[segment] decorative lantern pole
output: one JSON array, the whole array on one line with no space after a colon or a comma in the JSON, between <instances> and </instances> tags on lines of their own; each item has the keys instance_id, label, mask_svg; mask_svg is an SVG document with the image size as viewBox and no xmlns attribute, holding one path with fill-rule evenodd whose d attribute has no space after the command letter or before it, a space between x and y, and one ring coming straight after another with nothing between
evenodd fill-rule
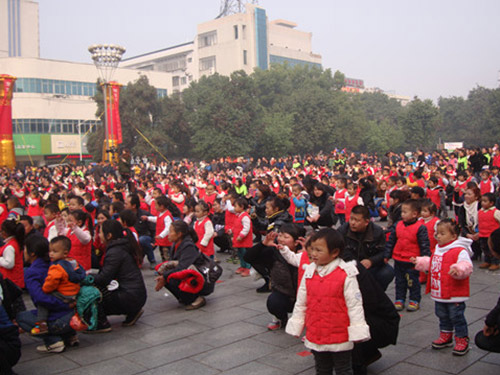
<instances>
[{"instance_id":1,"label":"decorative lantern pole","mask_svg":"<svg viewBox=\"0 0 500 375\"><path fill-rule=\"evenodd\" d=\"M5 74L1 74L0 77L0 166L10 168L14 168L16 163L13 138L12 119L12 107L11 105L15 79L15 77Z\"/></svg>"},{"instance_id":2,"label":"decorative lantern pole","mask_svg":"<svg viewBox=\"0 0 500 375\"><path fill-rule=\"evenodd\" d=\"M116 45L101 44L103 45L91 45L88 49L97 68L102 82L104 102L105 122L105 137L103 151L103 160L108 160L112 164L117 161L117 150L118 140L116 135L118 130L114 128L112 104L113 98L110 82L113 75L126 50L126 48Z\"/></svg>"}]
</instances>

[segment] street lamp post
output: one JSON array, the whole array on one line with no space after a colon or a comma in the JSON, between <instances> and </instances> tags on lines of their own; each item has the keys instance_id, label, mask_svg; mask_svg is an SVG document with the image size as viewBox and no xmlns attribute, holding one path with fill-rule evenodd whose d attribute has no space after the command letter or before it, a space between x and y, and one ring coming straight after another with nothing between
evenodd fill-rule
<instances>
[{"instance_id":1,"label":"street lamp post","mask_svg":"<svg viewBox=\"0 0 500 375\"><path fill-rule=\"evenodd\" d=\"M81 125L84 125L86 122L91 121L93 120L91 119L87 119L89 120L85 120L81 121L77 124L79 137L79 142L80 148L79 146L80 152L80 164L82 164L82 158L83 160L82 153L82 146L81 129Z\"/></svg>"},{"instance_id":2,"label":"street lamp post","mask_svg":"<svg viewBox=\"0 0 500 375\"><path fill-rule=\"evenodd\" d=\"M103 82L104 110L105 116L105 144L103 150L103 160L109 160L112 165L114 160L114 155L116 152L117 141L114 137L112 118L108 118L108 97L111 99L111 88L109 83L122 57L126 50L125 48L117 45L103 44L98 45L91 45L88 49L99 72L100 77ZM109 116L112 117L112 112L111 110Z\"/></svg>"}]
</instances>

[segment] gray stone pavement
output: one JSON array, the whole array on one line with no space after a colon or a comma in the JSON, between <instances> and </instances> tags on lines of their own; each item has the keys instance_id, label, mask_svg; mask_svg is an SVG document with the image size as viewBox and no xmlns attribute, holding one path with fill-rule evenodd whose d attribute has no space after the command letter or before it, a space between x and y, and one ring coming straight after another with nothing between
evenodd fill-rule
<instances>
[{"instance_id":1,"label":"gray stone pavement","mask_svg":"<svg viewBox=\"0 0 500 375\"><path fill-rule=\"evenodd\" d=\"M263 284L252 277L243 278L233 273L237 266L223 262L224 273L213 294L207 298L207 305L201 309L193 311L185 311L167 291L155 292L153 271L143 270L149 293L144 315L135 326L126 328L121 327L122 316L110 318L114 330L110 333L89 335L80 334L80 347L68 348L62 354L37 354L36 347L41 342L26 334L22 334L23 348L22 358L14 370L20 375L69 374L73 375L112 374L126 375L139 374L149 375L174 374L190 375L203 374L256 374L260 375L315 374L313 357L305 349L301 341L286 334L282 331L268 332L266 326L271 317L266 310L266 295L257 294L254 289ZM383 357L369 367L369 373L385 375L400 374L426 374L500 375L500 354L488 353L477 348L473 344L470 352L463 357L452 356L451 348L435 351L430 349L430 342L438 336L437 319L434 314L434 303L424 295L420 311L412 313L402 312L398 345L382 349ZM477 269L477 263L471 281L472 296L467 304L466 312L471 338L483 327L484 317L497 301L500 293L500 274ZM392 285L387 293L393 299L394 293Z\"/></svg>"}]
</instances>

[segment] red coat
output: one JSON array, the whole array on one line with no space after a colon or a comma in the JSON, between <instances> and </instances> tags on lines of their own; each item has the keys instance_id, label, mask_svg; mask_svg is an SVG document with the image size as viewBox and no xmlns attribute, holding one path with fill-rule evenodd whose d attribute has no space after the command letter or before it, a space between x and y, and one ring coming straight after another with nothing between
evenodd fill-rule
<instances>
[{"instance_id":1,"label":"red coat","mask_svg":"<svg viewBox=\"0 0 500 375\"><path fill-rule=\"evenodd\" d=\"M247 212L243 212L237 216L232 230L233 234L233 247L238 248L248 248L252 247L253 243L252 230L252 224L249 216ZM250 229L247 235L243 239L242 241L236 241L239 235L243 229L242 221L244 217L248 217L250 224Z\"/></svg>"},{"instance_id":2,"label":"red coat","mask_svg":"<svg viewBox=\"0 0 500 375\"><path fill-rule=\"evenodd\" d=\"M205 234L205 224L211 220L207 217L205 217L202 221L198 220L195 221L194 228L195 231L198 236L198 240L196 244L200 251L206 255L209 256L214 255L214 245L213 238L214 237L210 238L209 243L205 246L201 245L201 242Z\"/></svg>"},{"instance_id":3,"label":"red coat","mask_svg":"<svg viewBox=\"0 0 500 375\"><path fill-rule=\"evenodd\" d=\"M79 240L74 232L69 232L67 236L71 241L71 249L68 257L75 259L86 271L91 269L91 255L92 241L84 245Z\"/></svg>"},{"instance_id":4,"label":"red coat","mask_svg":"<svg viewBox=\"0 0 500 375\"><path fill-rule=\"evenodd\" d=\"M469 282L469 278L458 280L449 275L450 267L457 262L460 252L465 249L462 247L456 247L447 251L441 256L434 254L431 259L430 264L430 278L431 282L427 284L426 292L431 292L431 297L442 299L449 299L453 297L467 297L470 295Z\"/></svg>"},{"instance_id":5,"label":"red coat","mask_svg":"<svg viewBox=\"0 0 500 375\"><path fill-rule=\"evenodd\" d=\"M435 238L435 228L436 224L439 220L439 218L437 217L433 217L433 219L432 219L426 223L422 218L422 221L427 229L430 245L431 254L433 254L437 244L437 240Z\"/></svg>"},{"instance_id":6,"label":"red coat","mask_svg":"<svg viewBox=\"0 0 500 375\"><path fill-rule=\"evenodd\" d=\"M393 252L393 259L399 261L406 262L410 262L410 258L413 257L420 256L420 247L418 243L417 235L419 228L423 225L422 221L418 221L413 224L409 225L405 225L402 220L397 223L396 229L396 234L397 240Z\"/></svg>"},{"instance_id":7,"label":"red coat","mask_svg":"<svg viewBox=\"0 0 500 375\"><path fill-rule=\"evenodd\" d=\"M350 323L349 317L344 295L344 286L347 275L343 268L337 267L334 271L324 277L320 277L316 272L311 279L306 279L307 297L307 311L305 320L306 334L307 340L318 345L334 344L343 343L349 341L348 327Z\"/></svg>"},{"instance_id":8,"label":"red coat","mask_svg":"<svg viewBox=\"0 0 500 375\"><path fill-rule=\"evenodd\" d=\"M166 210L166 211L160 214L158 214L156 224L156 236L159 236L165 229L165 219L168 215L172 221L173 223L173 218L170 212L171 211ZM167 237L160 239L161 238L156 238L156 244L159 246L165 247L169 247L173 244L168 240L168 235Z\"/></svg>"},{"instance_id":9,"label":"red coat","mask_svg":"<svg viewBox=\"0 0 500 375\"><path fill-rule=\"evenodd\" d=\"M492 232L499 228L500 225L494 216L497 209L493 208L486 211L481 208L478 212L478 220L479 238L486 238L490 236Z\"/></svg>"},{"instance_id":10,"label":"red coat","mask_svg":"<svg viewBox=\"0 0 500 375\"><path fill-rule=\"evenodd\" d=\"M15 238L10 238L0 249L0 256L2 256L5 250L9 245L13 247L15 254L14 267L11 269L7 269L0 266L0 272L4 278L8 278L15 284L21 288L25 287L24 279L23 258L23 254L20 250L19 244Z\"/></svg>"},{"instance_id":11,"label":"red coat","mask_svg":"<svg viewBox=\"0 0 500 375\"><path fill-rule=\"evenodd\" d=\"M427 197L436 205L437 209L440 209L441 205L440 189L438 188L434 188L432 189L427 189Z\"/></svg>"}]
</instances>

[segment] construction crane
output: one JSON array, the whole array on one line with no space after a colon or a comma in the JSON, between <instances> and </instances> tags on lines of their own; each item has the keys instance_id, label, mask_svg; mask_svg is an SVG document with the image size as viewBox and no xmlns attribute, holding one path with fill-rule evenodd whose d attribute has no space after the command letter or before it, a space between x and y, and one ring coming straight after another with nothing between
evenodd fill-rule
<instances>
[{"instance_id":1,"label":"construction crane","mask_svg":"<svg viewBox=\"0 0 500 375\"><path fill-rule=\"evenodd\" d=\"M232 14L243 13L245 8L245 4L248 3L254 4L258 4L258 0L222 0L219 14L216 18L216 19L224 17Z\"/></svg>"}]
</instances>

